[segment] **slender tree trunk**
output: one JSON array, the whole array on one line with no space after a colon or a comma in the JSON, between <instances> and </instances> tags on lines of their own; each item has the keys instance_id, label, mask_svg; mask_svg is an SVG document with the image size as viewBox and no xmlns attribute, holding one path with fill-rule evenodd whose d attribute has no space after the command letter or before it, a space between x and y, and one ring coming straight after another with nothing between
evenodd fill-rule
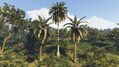
<instances>
[{"instance_id":1,"label":"slender tree trunk","mask_svg":"<svg viewBox=\"0 0 119 67\"><path fill-rule=\"evenodd\" d=\"M42 54L42 44L40 47L40 61L44 60L43 59Z\"/></svg>"},{"instance_id":2,"label":"slender tree trunk","mask_svg":"<svg viewBox=\"0 0 119 67\"><path fill-rule=\"evenodd\" d=\"M59 45L57 45L57 57L60 58L60 56Z\"/></svg>"},{"instance_id":3,"label":"slender tree trunk","mask_svg":"<svg viewBox=\"0 0 119 67\"><path fill-rule=\"evenodd\" d=\"M74 45L74 52L73 61L76 62L77 61L76 56L76 42Z\"/></svg>"},{"instance_id":4,"label":"slender tree trunk","mask_svg":"<svg viewBox=\"0 0 119 67\"><path fill-rule=\"evenodd\" d=\"M57 48L57 57L60 58L60 53L59 42L59 22L57 25L57 29L58 33L57 31L58 38L57 39L58 43Z\"/></svg>"},{"instance_id":5,"label":"slender tree trunk","mask_svg":"<svg viewBox=\"0 0 119 67\"><path fill-rule=\"evenodd\" d=\"M4 39L3 44L1 50L1 55L3 55L5 46L7 40L12 37L12 34L10 34Z\"/></svg>"},{"instance_id":6,"label":"slender tree trunk","mask_svg":"<svg viewBox=\"0 0 119 67\"><path fill-rule=\"evenodd\" d=\"M43 46L45 42L47 35L47 31L48 30L44 29L44 33L43 37L40 48L40 61L44 60L43 59Z\"/></svg>"}]
</instances>

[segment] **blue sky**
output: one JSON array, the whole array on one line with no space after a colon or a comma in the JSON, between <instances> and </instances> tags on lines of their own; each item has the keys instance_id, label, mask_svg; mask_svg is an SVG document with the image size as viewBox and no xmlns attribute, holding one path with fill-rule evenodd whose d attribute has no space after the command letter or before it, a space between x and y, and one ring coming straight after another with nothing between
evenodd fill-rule
<instances>
[{"instance_id":1,"label":"blue sky","mask_svg":"<svg viewBox=\"0 0 119 67\"><path fill-rule=\"evenodd\" d=\"M94 17L98 18L98 17L105 20L105 19L111 22L118 22L119 20L119 0L0 0L0 5L3 5L4 2L8 3L12 5L14 5L18 8L23 9L25 11L40 10L38 9L45 8L50 8L53 3L62 1L66 2L66 6L68 7L69 12L71 15L75 15L75 14L79 17L87 16L87 20L88 19L92 17L94 18Z\"/></svg>"},{"instance_id":2,"label":"blue sky","mask_svg":"<svg viewBox=\"0 0 119 67\"><path fill-rule=\"evenodd\" d=\"M29 10L39 9L44 7L51 8L49 7L53 4L52 3L59 1L63 1L67 3L66 7L67 6L70 13L72 14L76 14L78 17L87 16L87 17L96 16L108 19L114 21L119 21L119 0L0 0L0 4L1 6L4 2L9 3L16 6L17 7L22 9L26 11Z\"/></svg>"}]
</instances>

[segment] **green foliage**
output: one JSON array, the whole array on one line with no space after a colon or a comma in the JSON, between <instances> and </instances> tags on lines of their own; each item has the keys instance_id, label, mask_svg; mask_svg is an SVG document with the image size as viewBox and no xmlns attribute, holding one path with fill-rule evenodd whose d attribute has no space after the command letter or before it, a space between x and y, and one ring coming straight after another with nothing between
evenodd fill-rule
<instances>
[{"instance_id":1,"label":"green foliage","mask_svg":"<svg viewBox=\"0 0 119 67\"><path fill-rule=\"evenodd\" d=\"M83 50L79 50L79 54L78 55L79 59L79 63L80 63L82 67L93 67L91 66L95 67L99 67L97 66L102 67L106 67L104 66L109 67L118 67L119 59L118 60L119 56L115 54L114 55L111 51L107 51L110 49L107 49L107 46L109 47L111 45L108 45L101 47L95 46L96 47L92 46L92 47L86 45L84 41L84 43L83 47L84 45L88 48L84 48L84 50L82 49ZM79 46L82 47L82 45ZM91 46L91 43L90 44Z\"/></svg>"},{"instance_id":2,"label":"green foliage","mask_svg":"<svg viewBox=\"0 0 119 67\"><path fill-rule=\"evenodd\" d=\"M31 21L31 19L25 19L25 13L24 11L9 4L5 3L0 9L0 52L4 42L4 52L1 56L0 54L0 67L30 67L28 66L34 67L38 67L42 66L47 67L79 67L80 64L80 67L119 67L119 28L109 29L101 30L95 29L88 27L86 29L86 26L79 25L85 17L82 17L82 18L78 20L78 19L75 15L74 19L69 18L70 21L72 21L72 23L65 24L68 25L72 25L67 27L71 27L71 30L64 29L60 29L60 32L57 32L57 29L50 27L49 28L48 20L50 20L52 18L55 23L58 22L58 23L65 19L67 15L67 7L65 7L65 3L63 2L58 2L54 4L53 5L50 10L49 15L50 13L51 17L46 19L39 16L39 20ZM76 51L77 51L76 55L77 63L73 63L72 59L74 47L73 45L74 45L71 41L70 34L71 32L74 33L80 37L82 38L79 43L77 41L77 47ZM43 52L43 61L40 61L39 54L39 46L42 41L43 43L42 43L43 45L44 43L42 52ZM61 56L62 57L58 58L55 56L56 52L56 46L60 43L61 44L60 47ZM87 36L83 38L82 37L84 33L85 36L86 31L82 29L85 28L88 32ZM57 40L58 35L56 34L59 34L59 42ZM88 22L84 21L82 22L86 22L87 23ZM47 29L47 33L45 33L46 31ZM77 38L77 37L78 36L74 37ZM13 36L8 36L11 35ZM40 38L39 36L40 34Z\"/></svg>"},{"instance_id":3,"label":"green foliage","mask_svg":"<svg viewBox=\"0 0 119 67\"><path fill-rule=\"evenodd\" d=\"M60 59L54 56L55 55L50 55L49 57L45 59L45 62L46 66L51 67L71 67L71 66L70 62L68 58L64 57Z\"/></svg>"}]
</instances>

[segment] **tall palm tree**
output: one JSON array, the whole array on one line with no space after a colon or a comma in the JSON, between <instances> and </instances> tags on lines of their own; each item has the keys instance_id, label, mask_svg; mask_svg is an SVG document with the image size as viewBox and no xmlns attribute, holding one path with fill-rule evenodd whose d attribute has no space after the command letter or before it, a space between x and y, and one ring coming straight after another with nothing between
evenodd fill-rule
<instances>
[{"instance_id":1,"label":"tall palm tree","mask_svg":"<svg viewBox=\"0 0 119 67\"><path fill-rule=\"evenodd\" d=\"M59 43L59 25L62 21L66 19L67 15L67 11L68 11L66 6L65 8L65 3L63 2L56 2L58 3L53 3L53 5L50 9L49 14L51 15L52 19L55 23L56 25L57 23L57 34L58 38L57 39ZM57 57L60 57L59 45L57 45Z\"/></svg>"},{"instance_id":2,"label":"tall palm tree","mask_svg":"<svg viewBox=\"0 0 119 67\"><path fill-rule=\"evenodd\" d=\"M47 38L48 36L49 38L50 31L50 27L49 26L51 23L48 24L48 22L51 18L51 17L47 19L43 18L40 16L38 16L39 20L39 25L37 31L35 31L35 34L37 34L37 36L39 40L38 40L40 44L40 60L41 62L43 60L42 56L43 52L43 47Z\"/></svg>"},{"instance_id":3,"label":"tall palm tree","mask_svg":"<svg viewBox=\"0 0 119 67\"><path fill-rule=\"evenodd\" d=\"M85 25L81 25L81 23L88 23L85 21L81 21L86 17L82 17L82 18L78 20L76 16L75 15L74 19L72 19L68 17L68 19L72 22L70 23L66 23L64 26L68 27L66 28L70 27L71 29L71 37L72 41L74 44L74 50L73 61L76 62L76 47L78 46L76 46L82 37L86 36L87 32L88 31L84 29Z\"/></svg>"}]
</instances>

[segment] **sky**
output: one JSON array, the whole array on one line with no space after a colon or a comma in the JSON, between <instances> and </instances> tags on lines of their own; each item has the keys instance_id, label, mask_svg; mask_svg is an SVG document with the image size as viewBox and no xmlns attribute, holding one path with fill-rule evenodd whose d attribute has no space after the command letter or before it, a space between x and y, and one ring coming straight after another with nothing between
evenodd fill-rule
<instances>
[{"instance_id":1,"label":"sky","mask_svg":"<svg viewBox=\"0 0 119 67\"><path fill-rule=\"evenodd\" d=\"M90 22L89 23L89 26L100 29L104 29L118 27L119 27L115 24L119 22L119 7L118 9L119 5L119 0L0 0L0 5L1 7L4 3L4 2L8 3L12 5L15 5L16 7L21 9L25 11L28 17L32 18L33 19L37 19L37 14L40 15L42 15L46 17L46 18L49 17L48 13L49 9L52 5L53 3L58 2L64 1L65 2L67 7L68 7L68 15L73 18L74 15L77 15L78 18L80 18L84 16L86 16L86 21ZM64 23L70 22L67 18L66 21ZM61 24L61 28L63 25L64 24Z\"/></svg>"}]
</instances>

